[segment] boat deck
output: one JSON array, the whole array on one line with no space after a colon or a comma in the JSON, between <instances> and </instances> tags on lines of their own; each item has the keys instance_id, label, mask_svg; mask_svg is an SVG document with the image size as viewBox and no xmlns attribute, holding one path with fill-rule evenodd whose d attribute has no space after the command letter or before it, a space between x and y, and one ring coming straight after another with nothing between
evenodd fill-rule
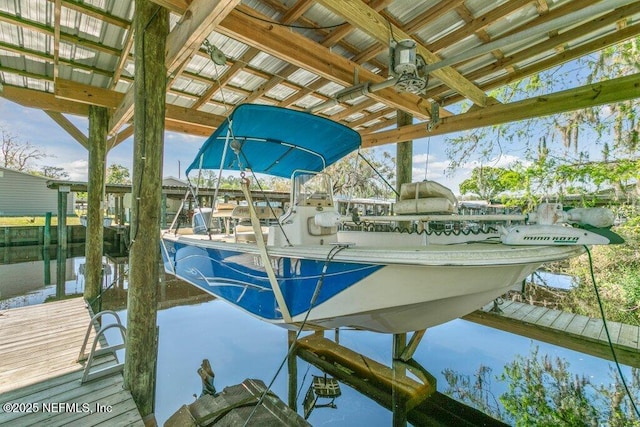
<instances>
[{"instance_id":1,"label":"boat deck","mask_svg":"<svg viewBox=\"0 0 640 427\"><path fill-rule=\"evenodd\" d=\"M501 312L490 311L493 307L493 302L474 312L463 317L463 319L502 330L542 341L606 359L612 360L612 356L607 339L603 320L576 314L514 301L507 301L499 307ZM607 325L616 354L619 361L630 366L640 367L640 327L611 321L607 321Z\"/></svg>"},{"instance_id":2,"label":"boat deck","mask_svg":"<svg viewBox=\"0 0 640 427\"><path fill-rule=\"evenodd\" d=\"M79 425L83 426L106 425L144 425L130 393L123 389L123 378L121 373L81 384L84 365L76 361L90 320L89 312L82 297L67 300L0 311L0 359L2 363L0 382L0 404L4 405L0 412L0 425L37 425L58 426ZM106 355L95 360L92 370L114 364L114 355ZM7 402L15 405L8 412L4 406ZM89 347L96 333L92 330Z\"/></svg>"}]
</instances>

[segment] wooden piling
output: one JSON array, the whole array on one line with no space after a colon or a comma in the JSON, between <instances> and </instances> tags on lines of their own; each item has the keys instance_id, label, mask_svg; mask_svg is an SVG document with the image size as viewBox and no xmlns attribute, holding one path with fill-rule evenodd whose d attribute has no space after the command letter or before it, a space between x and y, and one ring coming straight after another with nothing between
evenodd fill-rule
<instances>
[{"instance_id":1,"label":"wooden piling","mask_svg":"<svg viewBox=\"0 0 640 427\"><path fill-rule=\"evenodd\" d=\"M60 186L58 189L58 218L57 233L58 237L57 244L57 249L56 264L57 268L56 283L56 298L62 298L65 294L66 274L67 242L67 221L66 217L68 196L70 189L68 186Z\"/></svg>"},{"instance_id":2,"label":"wooden piling","mask_svg":"<svg viewBox=\"0 0 640 427\"><path fill-rule=\"evenodd\" d=\"M413 179L412 175L413 151L413 141L407 141L396 143L396 190L399 195L400 193L400 188L403 183L411 183ZM397 127L399 128L413 123L413 115L401 110L397 110L396 117ZM403 228L409 228L412 224L407 221L398 222L398 227Z\"/></svg>"},{"instance_id":3,"label":"wooden piling","mask_svg":"<svg viewBox=\"0 0 640 427\"><path fill-rule=\"evenodd\" d=\"M102 282L102 266L104 229L103 224L104 214L106 155L106 144L108 129L108 109L91 105L89 109L89 170L87 200L87 217L85 254L86 260L84 298L93 302L100 293Z\"/></svg>"},{"instance_id":4,"label":"wooden piling","mask_svg":"<svg viewBox=\"0 0 640 427\"><path fill-rule=\"evenodd\" d=\"M413 179L412 172L413 141L408 141L400 142L396 144L397 153L396 156L396 190L399 194L400 190L401 184L406 183L411 183ZM413 123L413 115L405 112L401 110L397 110L396 117L397 127L399 128Z\"/></svg>"},{"instance_id":5,"label":"wooden piling","mask_svg":"<svg viewBox=\"0 0 640 427\"><path fill-rule=\"evenodd\" d=\"M132 213L130 231L130 242L127 341L124 375L126 388L130 391L143 417L152 414L155 385L155 363L157 355L156 324L157 285L159 281L159 248L162 181L162 166L166 83L165 48L169 25L168 10L147 0L136 0L135 6L134 27L136 36L135 51L135 104L132 205Z\"/></svg>"}]
</instances>

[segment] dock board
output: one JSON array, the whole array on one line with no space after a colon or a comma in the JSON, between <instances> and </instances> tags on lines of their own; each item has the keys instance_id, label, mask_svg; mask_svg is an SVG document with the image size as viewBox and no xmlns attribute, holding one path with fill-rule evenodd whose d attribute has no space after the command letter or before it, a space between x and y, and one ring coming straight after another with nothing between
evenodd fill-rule
<instances>
[{"instance_id":1,"label":"dock board","mask_svg":"<svg viewBox=\"0 0 640 427\"><path fill-rule=\"evenodd\" d=\"M507 301L499 307L503 312L498 313L491 311L493 307L493 302L478 310L463 317L465 320L535 339L609 360L613 360L606 334L603 320L543 307L512 301ZM617 358L620 362L633 367L640 367L640 327L608 321L606 323Z\"/></svg>"},{"instance_id":2,"label":"dock board","mask_svg":"<svg viewBox=\"0 0 640 427\"><path fill-rule=\"evenodd\" d=\"M92 426L103 423L114 425L144 425L130 393L123 388L123 376L118 374L81 384L84 366L76 361L90 320L89 312L82 297L67 300L0 311L0 406L0 424L63 426L71 425ZM107 355L95 360L92 370L115 364L114 355ZM5 412L4 403L12 403L12 409ZM93 329L88 346L89 350L96 332Z\"/></svg>"}]
</instances>

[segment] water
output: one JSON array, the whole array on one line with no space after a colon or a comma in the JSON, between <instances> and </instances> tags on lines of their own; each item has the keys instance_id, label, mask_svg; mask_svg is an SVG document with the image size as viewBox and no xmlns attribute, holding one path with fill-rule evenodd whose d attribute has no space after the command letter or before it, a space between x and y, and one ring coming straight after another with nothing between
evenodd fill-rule
<instances>
[{"instance_id":1,"label":"water","mask_svg":"<svg viewBox=\"0 0 640 427\"><path fill-rule=\"evenodd\" d=\"M159 341L156 417L161 424L181 406L192 402L201 390L201 381L196 371L203 359L208 358L216 374L215 383L217 389L242 382L245 378L258 378L269 384L287 352L287 334L285 330L257 320L219 300L215 300L191 286L167 276L167 281L158 293L162 308L158 313ZM612 381L611 372L612 362L461 320L455 320L428 330L413 358L436 377L439 392L447 388L444 372L448 368L462 375L473 376L481 365L492 368L488 392L497 397L508 390L509 385L494 378L519 355L526 356L537 347L540 355L557 356L569 362L571 374L584 375L595 385L609 385ZM49 276L55 283L55 261L48 262L49 273L45 273L47 261L35 259L11 264L0 264L0 309L39 303L56 295L56 284L44 285L44 279ZM345 426L386 426L392 424L392 413L348 386L341 384L342 395L336 401L337 409L319 408L314 410L308 420L313 425ZM340 332L340 344L388 366L391 365L391 336L367 332L345 330ZM126 281L116 279L125 269L120 259L104 259L112 275L105 276L105 283L116 282L106 295L103 308L115 308L126 323ZM82 293L84 281L80 271L85 259L77 257L66 260L65 295ZM298 358L299 412L312 375L323 375L320 370ZM271 388L283 401L287 402L287 371L286 365ZM624 376L630 377L630 368L623 367ZM107 339L117 341L117 335L111 335Z\"/></svg>"}]
</instances>

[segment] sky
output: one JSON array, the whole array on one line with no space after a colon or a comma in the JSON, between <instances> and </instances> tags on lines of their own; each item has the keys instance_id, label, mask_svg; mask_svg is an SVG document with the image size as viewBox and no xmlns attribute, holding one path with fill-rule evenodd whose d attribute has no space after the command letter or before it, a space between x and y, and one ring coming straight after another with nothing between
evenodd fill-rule
<instances>
[{"instance_id":1,"label":"sky","mask_svg":"<svg viewBox=\"0 0 640 427\"><path fill-rule=\"evenodd\" d=\"M88 151L76 141L42 111L24 107L0 97L0 125L4 130L17 137L18 142L24 143L28 142L50 156L36 162L33 166L54 166L63 168L69 175L69 179L75 181L86 181L88 174ZM444 148L445 142L442 136L414 140L413 173L413 181L420 181L426 179L437 181L458 193L458 185L470 176L472 169L480 165L477 161L468 163L458 168L453 176L446 173L449 162ZM184 171L196 155L205 138L166 131L165 136L164 167L163 176L169 176L185 178ZM109 152L107 156L107 166L118 164L132 170L133 137L130 137ZM483 164L499 167L507 167L518 158L514 155L508 153ZM88 134L88 119L66 115L69 120L86 135ZM382 146L378 151L387 151L395 156L395 145Z\"/></svg>"}]
</instances>

